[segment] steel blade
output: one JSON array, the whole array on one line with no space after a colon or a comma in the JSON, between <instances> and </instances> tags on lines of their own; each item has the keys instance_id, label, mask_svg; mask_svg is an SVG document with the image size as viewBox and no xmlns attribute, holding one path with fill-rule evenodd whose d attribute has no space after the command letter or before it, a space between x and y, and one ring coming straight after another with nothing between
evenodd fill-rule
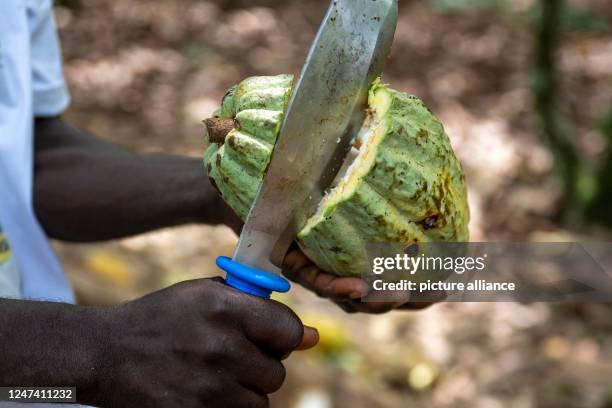
<instances>
[{"instance_id":1,"label":"steel blade","mask_svg":"<svg viewBox=\"0 0 612 408\"><path fill-rule=\"evenodd\" d=\"M294 88L264 181L251 208L234 254L234 260L274 273L280 273L280 267L288 248L309 217L313 214L344 161L352 139L364 121L368 90L373 80L381 74L390 50L397 21L397 0L333 0L328 10L310 50L300 77Z\"/></svg>"}]
</instances>

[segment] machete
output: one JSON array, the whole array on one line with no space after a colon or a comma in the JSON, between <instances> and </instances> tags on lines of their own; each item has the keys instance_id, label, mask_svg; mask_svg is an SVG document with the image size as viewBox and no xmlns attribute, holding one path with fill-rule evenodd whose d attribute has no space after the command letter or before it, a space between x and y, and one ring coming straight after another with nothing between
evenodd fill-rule
<instances>
[{"instance_id":1,"label":"machete","mask_svg":"<svg viewBox=\"0 0 612 408\"><path fill-rule=\"evenodd\" d=\"M265 177L248 215L232 259L220 256L216 263L227 272L226 283L255 296L268 297L272 291L288 291L289 283L280 276L282 262L293 240L317 207L345 160L353 139L364 121L368 91L373 81L380 76L389 54L397 22L397 0L333 0L325 16L310 50L300 76L293 90Z\"/></svg>"}]
</instances>

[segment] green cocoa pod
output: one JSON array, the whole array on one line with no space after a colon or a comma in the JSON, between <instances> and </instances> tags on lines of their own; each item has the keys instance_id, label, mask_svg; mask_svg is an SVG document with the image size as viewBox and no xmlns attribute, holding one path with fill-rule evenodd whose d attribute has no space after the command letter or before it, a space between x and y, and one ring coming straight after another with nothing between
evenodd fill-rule
<instances>
[{"instance_id":1,"label":"green cocoa pod","mask_svg":"<svg viewBox=\"0 0 612 408\"><path fill-rule=\"evenodd\" d=\"M417 97L391 89L377 80L371 85L365 121L354 139L350 154L330 189L297 237L297 242L306 255L322 269L335 275L356 276L371 267L366 250L367 243L388 242L405 244L448 241L465 242L469 239L468 229L469 213L464 175L441 123ZM291 92L292 75L247 78L229 90L214 118L207 120L209 146L205 152L204 161L210 177L225 200L241 218L245 219L264 176Z\"/></svg>"}]
</instances>

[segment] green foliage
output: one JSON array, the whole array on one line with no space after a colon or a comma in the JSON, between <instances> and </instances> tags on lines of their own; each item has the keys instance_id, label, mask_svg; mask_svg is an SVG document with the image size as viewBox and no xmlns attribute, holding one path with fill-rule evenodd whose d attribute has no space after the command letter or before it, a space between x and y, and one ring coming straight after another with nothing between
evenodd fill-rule
<instances>
[{"instance_id":1,"label":"green foliage","mask_svg":"<svg viewBox=\"0 0 612 408\"><path fill-rule=\"evenodd\" d=\"M573 400L579 397L579 392L578 388L575 384L565 381L557 383L554 390L557 397L562 400Z\"/></svg>"},{"instance_id":2,"label":"green foliage","mask_svg":"<svg viewBox=\"0 0 612 408\"><path fill-rule=\"evenodd\" d=\"M595 196L589 205L588 212L589 217L594 220L603 222L612 226L612 214L609 210L610 203L612 199L612 105L602 113L597 125L598 129L608 140L608 146L607 150L604 154L604 158L600 167L595 184L596 186Z\"/></svg>"},{"instance_id":3,"label":"green foliage","mask_svg":"<svg viewBox=\"0 0 612 408\"><path fill-rule=\"evenodd\" d=\"M595 34L600 34L608 32L611 28L608 21L594 14L590 11L581 9L565 4L560 11L559 21L562 29L572 32L581 32ZM535 26L540 23L542 16L542 1L536 1L527 13L528 20Z\"/></svg>"},{"instance_id":4,"label":"green foliage","mask_svg":"<svg viewBox=\"0 0 612 408\"><path fill-rule=\"evenodd\" d=\"M595 15L588 11L570 7L565 7L562 14L561 20L564 27L569 30L578 32L603 33L610 30L610 26L607 21Z\"/></svg>"},{"instance_id":5,"label":"green foliage","mask_svg":"<svg viewBox=\"0 0 612 408\"><path fill-rule=\"evenodd\" d=\"M608 108L602 113L598 122L598 127L601 133L609 139L609 143L612 143L612 102L609 108Z\"/></svg>"},{"instance_id":6,"label":"green foliage","mask_svg":"<svg viewBox=\"0 0 612 408\"><path fill-rule=\"evenodd\" d=\"M429 0L429 4L435 9L442 12L461 11L472 9L501 9L504 5L504 0Z\"/></svg>"},{"instance_id":7,"label":"green foliage","mask_svg":"<svg viewBox=\"0 0 612 408\"><path fill-rule=\"evenodd\" d=\"M591 14L570 7L562 0L542 0L537 2L529 13L536 38L535 60L532 70L532 87L535 103L535 110L540 119L542 134L548 142L554 158L557 175L564 185L565 197L564 218L567 223L579 225L585 218L612 224L612 218L607 208L612 192L612 148L608 148L599 173L582 156L572 142L571 137L574 133L572 124L562 113L562 108L559 101L559 78L561 74L557 68L557 50L562 38L561 33L563 29L575 31L592 31L604 29L603 21ZM600 130L612 143L612 107L603 113L598 125Z\"/></svg>"}]
</instances>

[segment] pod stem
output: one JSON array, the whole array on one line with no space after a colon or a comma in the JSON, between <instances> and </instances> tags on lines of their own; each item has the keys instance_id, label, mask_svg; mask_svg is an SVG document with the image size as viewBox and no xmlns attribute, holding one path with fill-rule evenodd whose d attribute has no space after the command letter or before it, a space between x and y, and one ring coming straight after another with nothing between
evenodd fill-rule
<instances>
[{"instance_id":1,"label":"pod stem","mask_svg":"<svg viewBox=\"0 0 612 408\"><path fill-rule=\"evenodd\" d=\"M237 122L233 119L213 118L209 118L203 121L207 129L209 142L223 144L228 133L232 130L237 127Z\"/></svg>"}]
</instances>

